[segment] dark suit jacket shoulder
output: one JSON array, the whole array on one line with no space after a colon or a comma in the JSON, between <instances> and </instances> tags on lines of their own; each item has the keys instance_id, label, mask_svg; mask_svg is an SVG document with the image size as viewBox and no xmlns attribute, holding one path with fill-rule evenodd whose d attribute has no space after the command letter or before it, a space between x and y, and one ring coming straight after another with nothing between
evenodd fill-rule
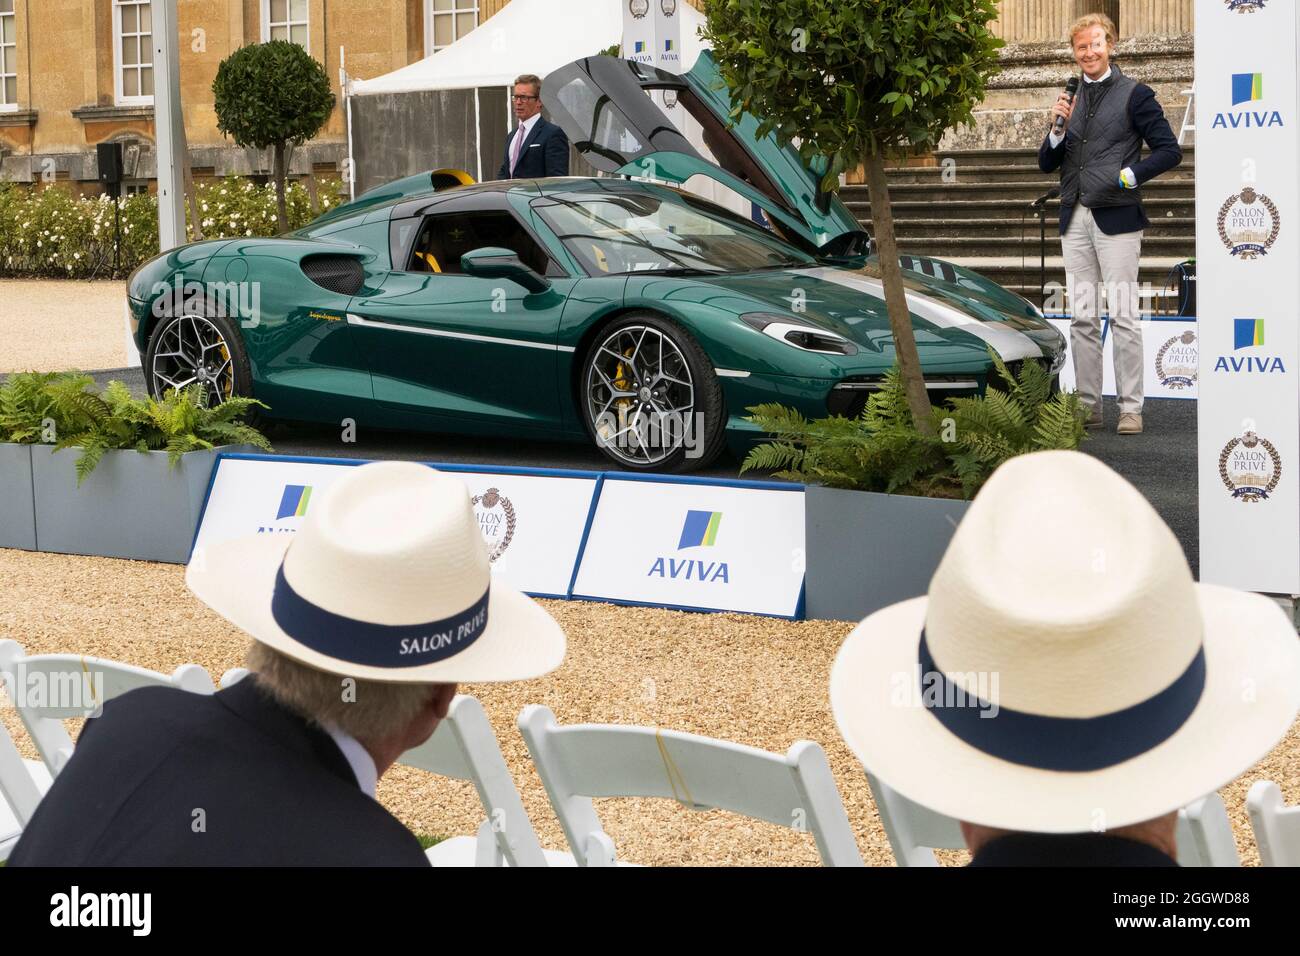
<instances>
[{"instance_id":1,"label":"dark suit jacket shoulder","mask_svg":"<svg viewBox=\"0 0 1300 956\"><path fill-rule=\"evenodd\" d=\"M428 863L414 835L359 787L350 765L328 734L276 703L250 677L210 697L169 688L143 688L106 703L102 716L86 723L70 762L55 781L11 855L9 865L105 866L234 865L354 865L422 866Z\"/></svg>"},{"instance_id":2,"label":"dark suit jacket shoulder","mask_svg":"<svg viewBox=\"0 0 1300 956\"><path fill-rule=\"evenodd\" d=\"M1014 833L994 839L985 844L970 863L971 867L1177 867L1176 861L1150 845L1102 833L1054 834Z\"/></svg>"},{"instance_id":3,"label":"dark suit jacket shoulder","mask_svg":"<svg viewBox=\"0 0 1300 956\"><path fill-rule=\"evenodd\" d=\"M507 139L504 158L498 173L498 179L527 179L569 175L569 142L565 133L559 126L539 117L523 145L517 166L512 177L509 169L511 148L514 138L518 133L518 126Z\"/></svg>"}]
</instances>

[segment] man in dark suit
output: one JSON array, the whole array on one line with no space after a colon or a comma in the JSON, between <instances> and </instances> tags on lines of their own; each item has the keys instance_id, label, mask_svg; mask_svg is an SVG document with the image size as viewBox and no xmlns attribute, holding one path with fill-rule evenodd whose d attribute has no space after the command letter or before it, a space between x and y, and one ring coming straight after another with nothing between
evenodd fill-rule
<instances>
[{"instance_id":1,"label":"man in dark suit","mask_svg":"<svg viewBox=\"0 0 1300 956\"><path fill-rule=\"evenodd\" d=\"M169 688L140 689L105 703L102 716L87 721L73 754L40 803L9 859L10 866L305 865L426 866L427 859L414 835L376 800L376 782L405 752L425 742L447 715L459 681L523 680L549 672L564 658L565 634L534 601L492 579L487 552L464 481L415 463L381 462L353 468L315 498L295 535L254 535L196 550L185 579L196 596L254 638L246 657L252 675L212 696Z\"/></svg>"},{"instance_id":2,"label":"man in dark suit","mask_svg":"<svg viewBox=\"0 0 1300 956\"><path fill-rule=\"evenodd\" d=\"M210 697L170 688L144 688L105 703L102 717L87 721L72 758L39 806L9 860L9 866L163 866L178 865L427 866L427 861L415 836L373 798L374 775L362 782L340 743L328 732L282 704L256 674ZM429 728L445 715L456 685L445 685L432 695L418 722Z\"/></svg>"},{"instance_id":3,"label":"man in dark suit","mask_svg":"<svg viewBox=\"0 0 1300 956\"><path fill-rule=\"evenodd\" d=\"M526 179L569 175L569 144L566 135L560 127L545 120L541 115L541 80L537 75L525 74L516 79L513 88L513 107L517 122L517 127L507 141L504 159L498 173L498 179Z\"/></svg>"}]
</instances>

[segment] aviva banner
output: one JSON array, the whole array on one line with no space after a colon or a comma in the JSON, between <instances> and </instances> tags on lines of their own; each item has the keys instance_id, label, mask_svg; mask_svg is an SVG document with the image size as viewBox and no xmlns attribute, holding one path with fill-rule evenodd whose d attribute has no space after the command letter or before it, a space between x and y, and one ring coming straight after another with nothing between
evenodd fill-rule
<instances>
[{"instance_id":1,"label":"aviva banner","mask_svg":"<svg viewBox=\"0 0 1300 956\"><path fill-rule=\"evenodd\" d=\"M1195 49L1199 403L1198 451L1201 579L1206 582L1262 592L1300 595L1300 402L1298 312L1300 281L1300 88L1296 63L1300 50L1300 27L1295 0L1197 0Z\"/></svg>"},{"instance_id":2,"label":"aviva banner","mask_svg":"<svg viewBox=\"0 0 1300 956\"><path fill-rule=\"evenodd\" d=\"M501 472L463 470L455 466L438 466L464 481L490 556L494 576L534 596L567 597L579 555L585 525L589 517L599 477L597 473L566 472L530 473L514 469ZM249 535L295 533L312 507L313 499L359 461L257 456L221 456L216 465L195 542L194 559L210 544Z\"/></svg>"},{"instance_id":3,"label":"aviva banner","mask_svg":"<svg viewBox=\"0 0 1300 956\"><path fill-rule=\"evenodd\" d=\"M738 611L785 617L801 617L804 574L804 496L801 486L772 483L715 482L659 476L635 478L615 473L606 473L573 590L573 597L698 610Z\"/></svg>"}]
</instances>

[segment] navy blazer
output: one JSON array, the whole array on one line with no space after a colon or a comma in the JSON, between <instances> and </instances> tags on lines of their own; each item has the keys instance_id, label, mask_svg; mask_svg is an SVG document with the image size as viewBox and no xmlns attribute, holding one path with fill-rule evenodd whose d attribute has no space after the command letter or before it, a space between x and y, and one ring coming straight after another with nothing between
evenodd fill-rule
<instances>
[{"instance_id":1,"label":"navy blazer","mask_svg":"<svg viewBox=\"0 0 1300 956\"><path fill-rule=\"evenodd\" d=\"M70 761L56 779L12 853L8 866L292 866L427 866L427 859L413 834L360 787L348 761L328 734L277 703L257 685L255 674L211 696L169 688L142 688L105 703L102 716L86 722Z\"/></svg>"},{"instance_id":2,"label":"navy blazer","mask_svg":"<svg viewBox=\"0 0 1300 956\"><path fill-rule=\"evenodd\" d=\"M498 172L498 179L529 179L556 176L567 176L569 172L569 143L563 129L539 116L522 148L516 169L512 175L509 167L512 143L518 134L518 124L507 140L504 159Z\"/></svg>"},{"instance_id":3,"label":"navy blazer","mask_svg":"<svg viewBox=\"0 0 1300 956\"><path fill-rule=\"evenodd\" d=\"M1063 834L1015 833L993 839L984 845L969 864L973 867L1178 867L1177 862L1161 851L1147 844L1101 833Z\"/></svg>"},{"instance_id":4,"label":"navy blazer","mask_svg":"<svg viewBox=\"0 0 1300 956\"><path fill-rule=\"evenodd\" d=\"M1129 101L1128 116L1130 124L1152 152L1132 167L1139 186L1180 164L1183 158L1181 148L1152 89L1147 85L1138 83ZM1101 231L1109 236L1145 229L1150 223L1142 206L1138 205L1093 209L1093 215ZM1050 130L1040 146L1039 167L1045 173L1054 172L1062 166L1066 153L1066 138L1054 150L1050 144ZM1060 209L1060 235L1066 234L1073 210L1072 206L1062 205Z\"/></svg>"}]
</instances>

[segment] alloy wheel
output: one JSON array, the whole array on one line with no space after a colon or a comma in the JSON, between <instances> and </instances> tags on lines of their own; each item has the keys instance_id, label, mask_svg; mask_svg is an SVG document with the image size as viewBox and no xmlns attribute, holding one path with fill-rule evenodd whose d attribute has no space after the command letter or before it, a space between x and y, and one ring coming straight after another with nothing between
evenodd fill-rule
<instances>
[{"instance_id":1,"label":"alloy wheel","mask_svg":"<svg viewBox=\"0 0 1300 956\"><path fill-rule=\"evenodd\" d=\"M606 452L626 464L643 467L663 462L683 446L688 429L694 427L695 385L684 353L668 334L648 325L630 325L617 329L598 344L590 360L586 380L587 413L598 442Z\"/></svg>"},{"instance_id":2,"label":"alloy wheel","mask_svg":"<svg viewBox=\"0 0 1300 956\"><path fill-rule=\"evenodd\" d=\"M203 316L186 314L173 318L158 332L159 342L153 353L150 370L151 390L159 398L169 389L180 389L196 384L204 385L203 400L209 406L222 403L234 394L235 372L229 345L216 325Z\"/></svg>"}]
</instances>

